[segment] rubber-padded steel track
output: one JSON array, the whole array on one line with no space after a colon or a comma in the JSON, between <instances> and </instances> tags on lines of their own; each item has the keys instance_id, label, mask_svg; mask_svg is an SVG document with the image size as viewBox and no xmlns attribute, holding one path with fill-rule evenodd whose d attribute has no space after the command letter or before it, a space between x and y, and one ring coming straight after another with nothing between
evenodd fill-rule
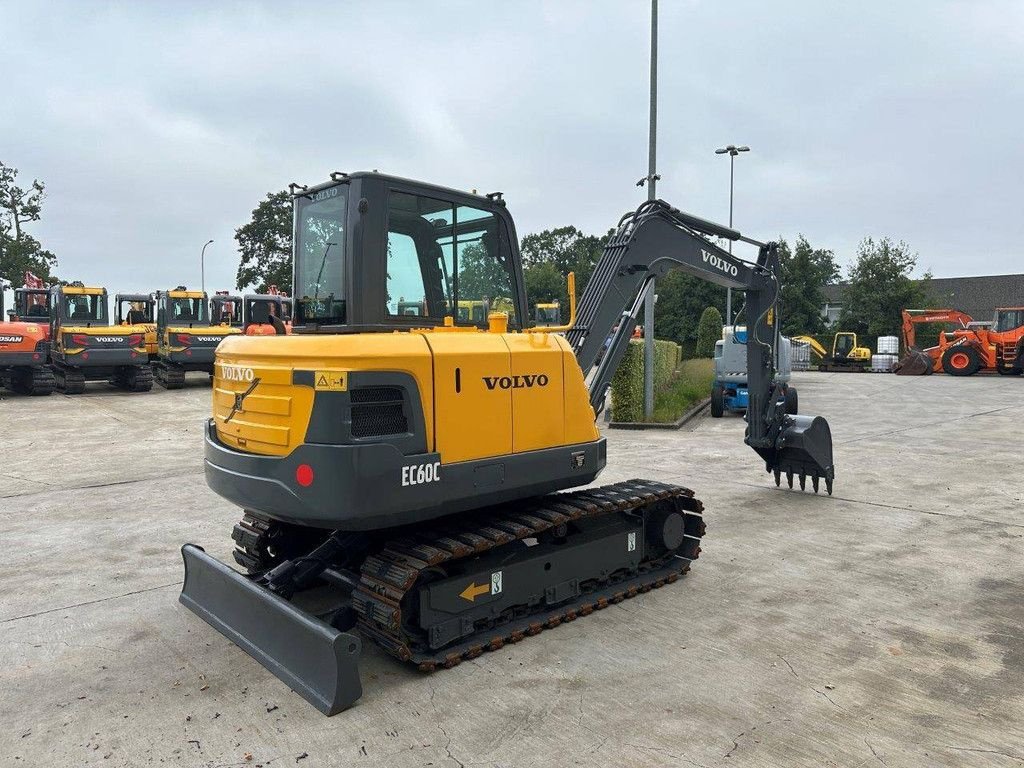
<instances>
[{"instance_id":1,"label":"rubber-padded steel track","mask_svg":"<svg viewBox=\"0 0 1024 768\"><path fill-rule=\"evenodd\" d=\"M183 388L185 384L186 376L184 369L161 362L154 365L153 370L156 383L162 387L170 390Z\"/></svg>"},{"instance_id":2,"label":"rubber-padded steel track","mask_svg":"<svg viewBox=\"0 0 1024 768\"><path fill-rule=\"evenodd\" d=\"M468 514L388 542L363 561L360 583L352 596L361 631L394 657L417 664L423 671L452 666L531 635L674 581L687 571L700 552L700 540L705 530L701 504L689 489L653 481L633 480L589 490L553 495ZM403 625L403 612L408 613L422 572L456 560L476 556L583 518L634 511L666 499L675 499L680 512L684 515L686 535L679 549L643 563L637 573L620 575L566 603L516 611L516 617L475 634L467 640L435 652Z\"/></svg>"},{"instance_id":3,"label":"rubber-padded steel track","mask_svg":"<svg viewBox=\"0 0 1024 768\"><path fill-rule=\"evenodd\" d=\"M84 374L80 368L64 367L56 365L52 369L54 374L56 389L61 392L67 395L82 394L85 390L86 379Z\"/></svg>"}]
</instances>

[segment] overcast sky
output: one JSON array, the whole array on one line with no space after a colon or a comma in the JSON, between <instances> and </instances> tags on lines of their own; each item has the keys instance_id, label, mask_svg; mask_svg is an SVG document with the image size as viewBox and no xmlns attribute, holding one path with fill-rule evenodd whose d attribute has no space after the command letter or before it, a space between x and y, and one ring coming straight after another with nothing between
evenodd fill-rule
<instances>
[{"instance_id":1,"label":"overcast sky","mask_svg":"<svg viewBox=\"0 0 1024 768\"><path fill-rule=\"evenodd\" d=\"M0 0L0 160L47 184L44 218L31 231L59 256L58 274L117 290L151 290L199 282L199 252L208 238L206 290L233 288L237 257L233 234L264 194L295 182L320 183L331 172L375 169L467 189L504 191L521 235L566 224L601 233L645 196L634 184L647 171L649 2L447 2L186 3L8 3ZM813 245L833 248L844 265L864 235L904 238L920 255L920 267L940 276L1024 272L1020 183L1024 145L1018 138L1024 110L1024 2L747 2L660 0L659 196L679 207L724 222L728 216L728 159L712 152L728 142L751 146L736 162L735 226L756 238L807 236Z\"/></svg>"}]
</instances>

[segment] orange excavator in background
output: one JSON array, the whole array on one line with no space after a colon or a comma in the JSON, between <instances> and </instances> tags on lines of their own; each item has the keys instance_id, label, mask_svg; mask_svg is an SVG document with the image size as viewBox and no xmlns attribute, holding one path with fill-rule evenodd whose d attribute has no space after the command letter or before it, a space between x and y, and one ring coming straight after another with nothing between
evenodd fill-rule
<instances>
[{"instance_id":1,"label":"orange excavator in background","mask_svg":"<svg viewBox=\"0 0 1024 768\"><path fill-rule=\"evenodd\" d=\"M248 294L243 297L242 304L242 327L244 335L251 336L287 335L290 331L290 326L284 323L285 299L279 294L267 293L269 294Z\"/></svg>"},{"instance_id":2,"label":"orange excavator in background","mask_svg":"<svg viewBox=\"0 0 1024 768\"><path fill-rule=\"evenodd\" d=\"M52 394L56 382L48 364L49 331L46 289L43 282L30 273L26 273L26 289L18 289L15 293L16 308L10 311L8 320L4 320L3 291L0 283L0 386L19 393L39 396ZM27 292L42 291L42 303L38 303L36 297ZM24 303L24 307L18 307L19 300ZM41 288L28 287L30 283Z\"/></svg>"},{"instance_id":3,"label":"orange excavator in background","mask_svg":"<svg viewBox=\"0 0 1024 768\"><path fill-rule=\"evenodd\" d=\"M942 371L950 375L967 376L982 370L994 370L1003 375L1021 375L1020 354L1021 343L1024 338L1024 307L997 308L992 322L978 322L966 313L952 309L902 310L903 334L906 356L898 365L896 372L911 375ZM952 331L940 332L937 346L920 351L915 344L915 325L924 323L957 323L960 327ZM924 363L925 356L930 361L931 369Z\"/></svg>"},{"instance_id":4,"label":"orange excavator in background","mask_svg":"<svg viewBox=\"0 0 1024 768\"><path fill-rule=\"evenodd\" d=\"M269 285L267 291L269 295L281 297L282 302L281 307L282 313L281 318L289 332L291 332L292 316L292 300L287 294L283 292L275 285Z\"/></svg>"}]
</instances>

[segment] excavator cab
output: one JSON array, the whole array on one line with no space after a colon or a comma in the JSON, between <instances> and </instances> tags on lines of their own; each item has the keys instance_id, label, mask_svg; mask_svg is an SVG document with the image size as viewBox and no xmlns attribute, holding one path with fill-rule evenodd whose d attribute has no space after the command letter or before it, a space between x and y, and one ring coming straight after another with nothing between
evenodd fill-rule
<instances>
[{"instance_id":1,"label":"excavator cab","mask_svg":"<svg viewBox=\"0 0 1024 768\"><path fill-rule=\"evenodd\" d=\"M243 297L242 306L242 326L244 334L250 336L284 335L288 332L284 322L284 302L282 296L275 294L250 294Z\"/></svg>"},{"instance_id":2,"label":"excavator cab","mask_svg":"<svg viewBox=\"0 0 1024 768\"><path fill-rule=\"evenodd\" d=\"M315 187L292 186L295 202L294 326L296 333L317 332L349 333L443 326L449 316L454 326L485 328L490 311L506 311L510 330L522 330L527 310L514 224L500 193L481 196L453 189L376 174L335 174L330 183Z\"/></svg>"},{"instance_id":3,"label":"excavator cab","mask_svg":"<svg viewBox=\"0 0 1024 768\"><path fill-rule=\"evenodd\" d=\"M839 332L835 334L833 345L833 357L838 358L847 358L857 346L856 334L851 332Z\"/></svg>"},{"instance_id":4,"label":"excavator cab","mask_svg":"<svg viewBox=\"0 0 1024 768\"><path fill-rule=\"evenodd\" d=\"M49 323L49 288L19 288L14 291L14 307L11 313L12 316L26 322Z\"/></svg>"},{"instance_id":5,"label":"excavator cab","mask_svg":"<svg viewBox=\"0 0 1024 768\"><path fill-rule=\"evenodd\" d=\"M210 299L210 316L212 325L225 325L233 327L242 327L242 297L231 295L226 292L218 292Z\"/></svg>"},{"instance_id":6,"label":"excavator cab","mask_svg":"<svg viewBox=\"0 0 1024 768\"><path fill-rule=\"evenodd\" d=\"M123 326L132 325L146 327L145 341L148 359L152 362L157 356L157 339L155 319L155 300L151 294L116 294L114 301L114 323Z\"/></svg>"},{"instance_id":7,"label":"excavator cab","mask_svg":"<svg viewBox=\"0 0 1024 768\"><path fill-rule=\"evenodd\" d=\"M155 302L153 296L148 294L116 294L114 302L115 325L138 325L155 323Z\"/></svg>"},{"instance_id":8,"label":"excavator cab","mask_svg":"<svg viewBox=\"0 0 1024 768\"><path fill-rule=\"evenodd\" d=\"M557 326L561 324L561 319L560 306L558 301L546 303L537 303L535 306L535 321L537 326Z\"/></svg>"}]
</instances>

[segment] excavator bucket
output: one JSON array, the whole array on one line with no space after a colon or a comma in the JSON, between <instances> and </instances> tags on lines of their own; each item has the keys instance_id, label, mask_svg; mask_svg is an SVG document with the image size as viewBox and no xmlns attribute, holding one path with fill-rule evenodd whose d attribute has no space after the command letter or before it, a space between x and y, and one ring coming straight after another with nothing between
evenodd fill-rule
<instances>
[{"instance_id":1,"label":"excavator bucket","mask_svg":"<svg viewBox=\"0 0 1024 768\"><path fill-rule=\"evenodd\" d=\"M786 476L789 487L793 487L793 478L798 477L801 490L805 489L807 478L811 479L813 490L818 493L820 480L824 479L827 492L832 495L834 476L833 453L831 433L828 423L824 418L815 416L787 416L774 448L757 448L758 453L765 459L767 471L774 473L776 485L780 485L782 475Z\"/></svg>"},{"instance_id":2,"label":"excavator bucket","mask_svg":"<svg viewBox=\"0 0 1024 768\"><path fill-rule=\"evenodd\" d=\"M933 361L927 353L912 347L908 352L893 368L894 373L905 376L928 375L933 372Z\"/></svg>"},{"instance_id":3,"label":"excavator bucket","mask_svg":"<svg viewBox=\"0 0 1024 768\"><path fill-rule=\"evenodd\" d=\"M333 715L351 706L361 697L362 691L359 673L361 642L357 635L339 630L297 607L208 555L198 546L186 544L181 548L186 574L179 601L246 652L324 714Z\"/></svg>"}]
</instances>

